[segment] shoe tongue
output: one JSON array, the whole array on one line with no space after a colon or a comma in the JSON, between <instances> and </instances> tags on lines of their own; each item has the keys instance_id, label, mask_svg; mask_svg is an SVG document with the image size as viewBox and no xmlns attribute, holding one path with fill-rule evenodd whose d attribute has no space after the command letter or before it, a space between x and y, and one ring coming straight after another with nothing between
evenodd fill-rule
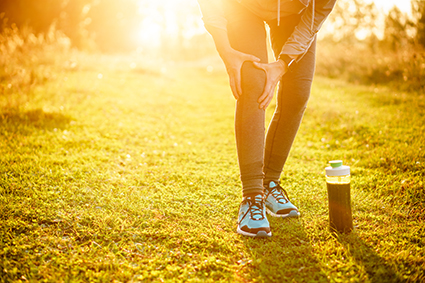
<instances>
[{"instance_id":1,"label":"shoe tongue","mask_svg":"<svg viewBox=\"0 0 425 283\"><path fill-rule=\"evenodd\" d=\"M273 188L277 186L277 185L274 181L270 181L269 186L269 188Z\"/></svg>"},{"instance_id":2,"label":"shoe tongue","mask_svg":"<svg viewBox=\"0 0 425 283\"><path fill-rule=\"evenodd\" d=\"M249 196L248 198L250 201L255 203L256 205L253 206L260 208L259 207L259 205L258 204L262 202L263 198L264 197L260 194L253 196Z\"/></svg>"},{"instance_id":3,"label":"shoe tongue","mask_svg":"<svg viewBox=\"0 0 425 283\"><path fill-rule=\"evenodd\" d=\"M257 202L262 200L263 196L262 194L258 194L254 195L249 195L243 198L247 199L252 200L253 200Z\"/></svg>"},{"instance_id":4,"label":"shoe tongue","mask_svg":"<svg viewBox=\"0 0 425 283\"><path fill-rule=\"evenodd\" d=\"M261 202L263 198L263 196L259 194L252 198L254 201L255 199L255 205L253 205L253 208L256 208L254 213L252 214L252 218L256 220L261 220L263 217L260 212L259 209L261 209Z\"/></svg>"},{"instance_id":5,"label":"shoe tongue","mask_svg":"<svg viewBox=\"0 0 425 283\"><path fill-rule=\"evenodd\" d=\"M261 202L262 200L262 195L258 194L260 195L256 195L255 197L255 201L257 202Z\"/></svg>"}]
</instances>

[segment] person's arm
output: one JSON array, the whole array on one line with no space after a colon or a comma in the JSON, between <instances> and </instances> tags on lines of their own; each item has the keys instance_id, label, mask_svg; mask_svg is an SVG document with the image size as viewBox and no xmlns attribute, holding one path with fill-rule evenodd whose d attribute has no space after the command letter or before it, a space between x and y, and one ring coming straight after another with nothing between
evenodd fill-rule
<instances>
[{"instance_id":1,"label":"person's arm","mask_svg":"<svg viewBox=\"0 0 425 283\"><path fill-rule=\"evenodd\" d=\"M309 49L322 25L334 7L336 0L313 0L301 18L300 23L295 27L294 31L283 46L278 58L277 61L269 64L253 63L256 67L265 71L266 73L266 83L263 92L258 101L259 103L259 107L263 109L267 108L273 97L274 91L278 83L282 77L288 70L287 63L280 59L285 56L290 59L294 59L295 61L299 61Z\"/></svg>"},{"instance_id":2,"label":"person's arm","mask_svg":"<svg viewBox=\"0 0 425 283\"><path fill-rule=\"evenodd\" d=\"M245 61L259 62L260 59L252 55L240 52L232 48L229 41L226 31L219 28L213 27L211 26L207 29L212 36L215 42L216 48L226 67L227 72L229 76L229 81L230 87L235 98L238 99L242 95L241 76L241 67Z\"/></svg>"},{"instance_id":3,"label":"person's arm","mask_svg":"<svg viewBox=\"0 0 425 283\"><path fill-rule=\"evenodd\" d=\"M201 10L205 27L213 38L216 48L226 67L227 72L229 76L229 81L232 92L235 98L237 99L242 95L241 78L241 68L243 63L246 61L260 62L260 59L254 56L240 52L232 48L228 38L226 26L228 26L222 9L220 0L198 0Z\"/></svg>"},{"instance_id":4,"label":"person's arm","mask_svg":"<svg viewBox=\"0 0 425 283\"><path fill-rule=\"evenodd\" d=\"M209 31L209 27L214 27L226 31L227 27L227 21L224 15L224 12L222 6L222 0L197 0L202 14L202 19L207 30Z\"/></svg>"},{"instance_id":5,"label":"person's arm","mask_svg":"<svg viewBox=\"0 0 425 283\"><path fill-rule=\"evenodd\" d=\"M299 24L295 27L294 31L283 46L280 55L284 55L285 54L293 58L297 58L297 62L301 59L308 50L314 40L316 35L331 12L334 6L335 6L336 0L312 0L312 2L307 8L300 20Z\"/></svg>"}]
</instances>

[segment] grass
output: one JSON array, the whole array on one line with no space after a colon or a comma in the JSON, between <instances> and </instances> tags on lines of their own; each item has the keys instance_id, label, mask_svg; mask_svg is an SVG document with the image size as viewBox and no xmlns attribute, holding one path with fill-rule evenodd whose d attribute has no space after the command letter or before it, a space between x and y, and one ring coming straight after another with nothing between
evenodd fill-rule
<instances>
[{"instance_id":1,"label":"grass","mask_svg":"<svg viewBox=\"0 0 425 283\"><path fill-rule=\"evenodd\" d=\"M0 127L0 282L230 282L425 282L424 196L425 150L425 97L419 94L394 92L390 89L357 86L323 78L316 78L310 103L283 175L282 184L302 213L299 220L270 219L273 235L272 239L252 239L236 234L236 218L241 192L233 131L234 101L231 97L225 73L219 68L207 71L206 66L174 64L155 65L129 57L122 58L79 54L72 62L72 68L64 68L44 83L35 86L29 101L11 109L10 95L1 101ZM352 200L355 231L349 235L333 235L328 230L327 201L324 168L331 159L341 159L352 168ZM267 113L269 120L272 112L270 108Z\"/></svg>"}]
</instances>

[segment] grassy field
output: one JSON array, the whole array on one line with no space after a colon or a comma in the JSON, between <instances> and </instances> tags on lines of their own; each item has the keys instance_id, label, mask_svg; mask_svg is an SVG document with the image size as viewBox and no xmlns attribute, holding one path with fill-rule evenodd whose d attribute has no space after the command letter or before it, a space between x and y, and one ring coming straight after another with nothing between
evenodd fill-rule
<instances>
[{"instance_id":1,"label":"grassy field","mask_svg":"<svg viewBox=\"0 0 425 283\"><path fill-rule=\"evenodd\" d=\"M350 85L339 81L316 78L308 108L281 181L302 214L298 220L270 219L273 235L270 239L245 238L236 233L236 220L241 194L233 127L234 104L223 69L207 69L207 65L157 64L126 58L80 55L24 97L0 96L0 282L240 282L425 282L425 199L424 192L425 158L425 96L420 94L395 92L390 89ZM355 231L349 235L333 235L328 230L327 201L324 168L331 159L342 159L352 170L352 200ZM270 119L274 105L267 112Z\"/></svg>"}]
</instances>

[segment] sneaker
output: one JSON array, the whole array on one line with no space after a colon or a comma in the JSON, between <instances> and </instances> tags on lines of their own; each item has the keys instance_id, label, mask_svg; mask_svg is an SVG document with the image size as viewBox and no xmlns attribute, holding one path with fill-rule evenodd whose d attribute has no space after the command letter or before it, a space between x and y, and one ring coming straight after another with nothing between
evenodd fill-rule
<instances>
[{"instance_id":1,"label":"sneaker","mask_svg":"<svg viewBox=\"0 0 425 283\"><path fill-rule=\"evenodd\" d=\"M267 212L271 215L275 217L280 217L284 218L291 217L299 217L300 215L296 206L291 203L288 196L287 192L277 183L271 180L268 185L265 186L265 203Z\"/></svg>"},{"instance_id":2,"label":"sneaker","mask_svg":"<svg viewBox=\"0 0 425 283\"><path fill-rule=\"evenodd\" d=\"M238 219L238 223L237 232L243 235L253 237L271 237L271 232L269 223L266 217L264 201L263 196L260 194L257 195L244 197L240 206Z\"/></svg>"}]
</instances>

